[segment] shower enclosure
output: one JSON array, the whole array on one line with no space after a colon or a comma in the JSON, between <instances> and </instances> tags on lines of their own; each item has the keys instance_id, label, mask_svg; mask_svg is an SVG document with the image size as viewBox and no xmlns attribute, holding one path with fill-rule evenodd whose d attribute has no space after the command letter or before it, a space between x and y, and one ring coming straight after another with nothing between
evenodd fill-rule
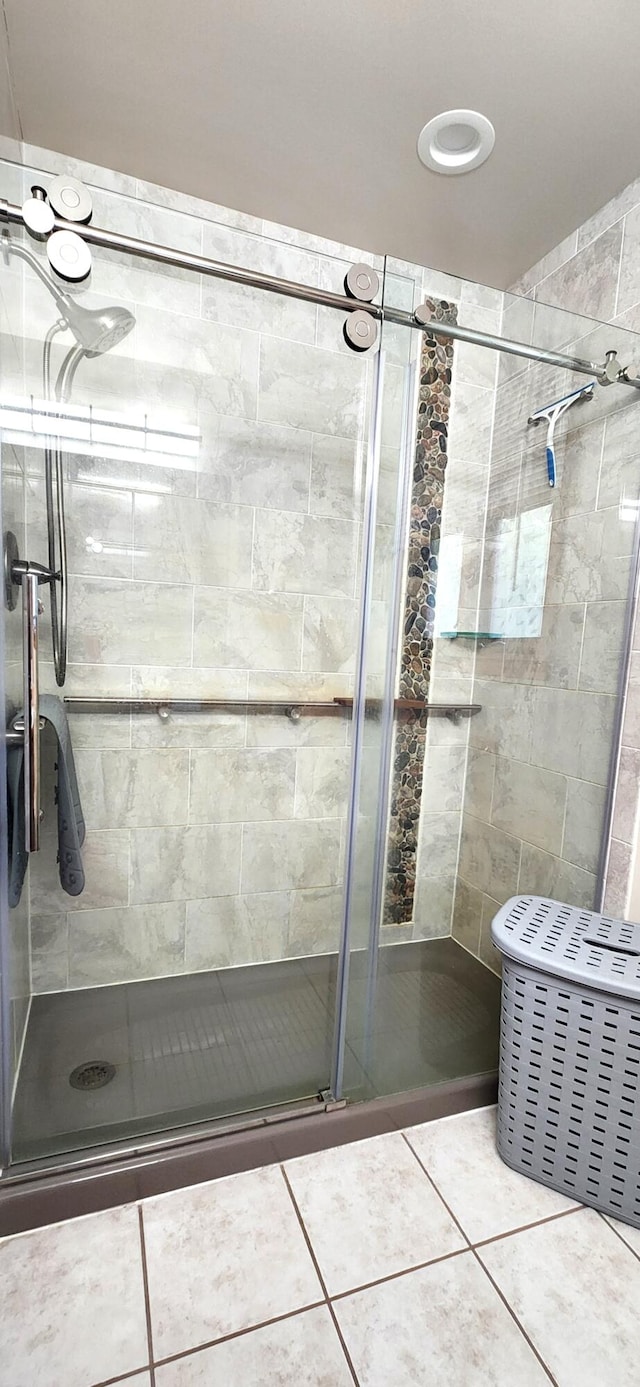
<instances>
[{"instance_id":1,"label":"shower enclosure","mask_svg":"<svg viewBox=\"0 0 640 1387\"><path fill-rule=\"evenodd\" d=\"M48 719L39 731L40 842L16 891L15 862L2 861L2 1157L6 1178L297 1112L320 1117L330 1107L492 1072L496 1068L499 983L487 929L499 903L521 890L593 905L605 889L623 701L638 573L637 391L619 372L638 357L637 335L410 265L364 256L383 282L373 306L345 299L346 250L248 230L197 210L182 213L144 199L96 197L90 282L53 293L43 281L44 251L10 214L2 273L1 403L2 531L14 534L20 558L66 575L68 654L61 662L60 582L42 584L38 660L41 694L59 696L68 719L84 827L81 892L64 889L56 795L61 756ZM6 726L25 707L21 595L3 619ZM595 389L555 427L556 487L550 488L544 442L528 417L592 378ZM379 337L373 350L355 353L342 331L353 310L369 314ZM14 206L47 176L10 166ZM127 330L91 342L77 326L114 321ZM16 795L1 807L15 828ZM66 542L56 527L63 502Z\"/></svg>"}]
</instances>

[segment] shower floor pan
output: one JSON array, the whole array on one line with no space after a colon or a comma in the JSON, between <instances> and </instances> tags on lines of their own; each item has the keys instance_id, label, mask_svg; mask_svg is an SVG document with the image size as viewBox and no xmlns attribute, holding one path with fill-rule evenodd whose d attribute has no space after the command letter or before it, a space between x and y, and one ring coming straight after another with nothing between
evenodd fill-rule
<instances>
[{"instance_id":1,"label":"shower floor pan","mask_svg":"<svg viewBox=\"0 0 640 1387\"><path fill-rule=\"evenodd\" d=\"M14 1106L14 1163L85 1150L194 1124L312 1100L329 1087L334 1027L336 955L328 955L37 996L33 1000ZM364 1100L497 1069L500 980L450 938L389 946L380 951L374 1027L365 1035L366 957L352 957L345 1072L347 1096Z\"/></svg>"}]
</instances>

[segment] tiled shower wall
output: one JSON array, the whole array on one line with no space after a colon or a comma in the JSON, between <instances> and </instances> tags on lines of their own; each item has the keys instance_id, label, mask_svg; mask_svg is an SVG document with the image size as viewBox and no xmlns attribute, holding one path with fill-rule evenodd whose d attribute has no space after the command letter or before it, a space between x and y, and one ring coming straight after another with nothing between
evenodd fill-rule
<instances>
[{"instance_id":1,"label":"tiled shower wall","mask_svg":"<svg viewBox=\"0 0 640 1387\"><path fill-rule=\"evenodd\" d=\"M349 693L355 653L364 444L370 385L370 361L353 355L342 342L340 314L96 252L87 304L122 303L136 315L136 331L109 355L82 364L74 382L73 400L104 411L148 410L150 425L194 428L201 436L197 459L132 460L68 453L67 496L70 566L70 662L65 695L209 698L327 700ZM85 893L72 900L59 889L55 859L52 747L46 749L44 849L32 864L30 889L33 986L46 991L335 949L338 941L349 757L349 723L347 717L291 720L284 716L173 713L165 723L155 715L74 715L72 733L87 829ZM348 264L371 256L277 227L43 151L26 150L29 169L74 172L92 184L96 224L339 290ZM389 539L395 499L396 436L403 370L391 362L387 376L378 539ZM9 384L14 392L39 392L40 341L56 310L27 270L25 361ZM15 448L26 483L29 556L46 557L41 450ZM374 623L384 647L386 592L380 584ZM45 665L43 683L54 692L52 667ZM4 178L15 181L17 170L5 164Z\"/></svg>"},{"instance_id":2,"label":"tiled shower wall","mask_svg":"<svg viewBox=\"0 0 640 1387\"><path fill-rule=\"evenodd\" d=\"M587 378L503 357L497 384L488 494L486 540L479 615L480 625L504 632L505 639L478 652L472 696L484 709L472 722L453 931L458 940L494 967L497 961L489 939L490 920L500 904L516 891L535 892L592 907L600 848L640 474L640 401L632 390L596 388L593 400L571 409L558 428L558 485L552 492L547 485L543 432L526 424L531 411L587 383ZM623 330L640 328L640 185L634 185L548 256L515 287L526 299L504 299L503 334L598 361L609 347L617 347L623 365L638 358L635 340ZM640 765L640 688L634 663L614 824L606 909L625 914ZM576 316L593 315L617 326L600 330Z\"/></svg>"}]
</instances>

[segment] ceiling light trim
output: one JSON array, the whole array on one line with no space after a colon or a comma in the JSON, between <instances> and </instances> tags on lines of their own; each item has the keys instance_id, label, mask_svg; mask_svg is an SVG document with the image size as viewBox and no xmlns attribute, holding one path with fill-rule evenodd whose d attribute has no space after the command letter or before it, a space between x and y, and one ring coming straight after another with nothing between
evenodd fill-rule
<instances>
[{"instance_id":1,"label":"ceiling light trim","mask_svg":"<svg viewBox=\"0 0 640 1387\"><path fill-rule=\"evenodd\" d=\"M432 171L451 176L470 172L484 164L492 152L495 142L495 130L490 120L479 112L466 109L457 109L443 112L431 119L421 130L417 143L418 156L423 164Z\"/></svg>"}]
</instances>

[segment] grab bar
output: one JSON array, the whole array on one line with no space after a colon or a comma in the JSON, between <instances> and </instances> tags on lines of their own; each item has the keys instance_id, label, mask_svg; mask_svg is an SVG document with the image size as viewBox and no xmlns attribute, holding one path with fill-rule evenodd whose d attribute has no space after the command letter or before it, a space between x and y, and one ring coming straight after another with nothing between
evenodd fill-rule
<instances>
[{"instance_id":1,"label":"grab bar","mask_svg":"<svg viewBox=\"0 0 640 1387\"><path fill-rule=\"evenodd\" d=\"M38 851L40 846L40 737L38 644L40 611L39 586L53 581L56 575L49 569L38 563L20 559L16 556L12 558L8 576L12 586L22 586L23 686L23 699L22 740L24 760L24 773L25 849L30 853ZM14 741L9 733L8 742Z\"/></svg>"}]
</instances>

